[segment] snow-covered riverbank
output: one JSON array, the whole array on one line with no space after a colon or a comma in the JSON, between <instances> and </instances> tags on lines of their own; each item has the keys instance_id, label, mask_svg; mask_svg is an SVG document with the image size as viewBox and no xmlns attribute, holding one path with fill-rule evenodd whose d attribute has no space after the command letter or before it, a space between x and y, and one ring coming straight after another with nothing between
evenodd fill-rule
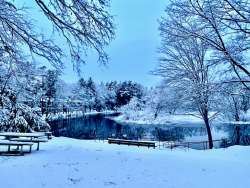
<instances>
[{"instance_id":1,"label":"snow-covered riverbank","mask_svg":"<svg viewBox=\"0 0 250 188\"><path fill-rule=\"evenodd\" d=\"M179 114L175 115L163 114L160 115L156 118L151 114L150 113L146 114L143 112L139 112L135 114L128 114L130 115L124 114L124 113L119 116L111 118L117 122L121 123L136 124L143 125L141 124L159 125L172 124L176 123L183 124L189 123L187 124L202 124L203 122L202 118L201 118L197 116L186 114Z\"/></svg>"},{"instance_id":2,"label":"snow-covered riverbank","mask_svg":"<svg viewBox=\"0 0 250 188\"><path fill-rule=\"evenodd\" d=\"M100 114L107 115L111 115L116 113L120 113L119 112L113 111L100 111L102 112L94 111L89 112L77 111L73 111L69 113L60 112L58 113L52 113L47 116L49 117L46 117L45 114L43 118L45 119L46 118L49 120L47 121L52 121L57 120L71 118L75 118L91 115L96 115Z\"/></svg>"},{"instance_id":3,"label":"snow-covered riverbank","mask_svg":"<svg viewBox=\"0 0 250 188\"><path fill-rule=\"evenodd\" d=\"M187 188L220 188L224 187L231 188L246 188L250 183L248 175L250 164L249 158L250 154L250 147L236 146L226 149L220 149L208 151L184 150L180 149L170 150L165 150L141 148L128 146L110 145L106 143L93 141L77 140L66 138L54 138L49 142L42 145L40 151L20 157L0 157L0 186L4 188L10 187L13 188L59 188L95 188L108 187L127 188L131 187L140 188L156 188L160 187Z\"/></svg>"},{"instance_id":4,"label":"snow-covered riverbank","mask_svg":"<svg viewBox=\"0 0 250 188\"><path fill-rule=\"evenodd\" d=\"M116 117L112 117L112 119L119 123L128 124L149 125L153 125L180 124L185 124L186 126L191 125L191 126L196 125L200 125L204 124L203 119L199 114L198 112L189 112L183 113L171 114L164 112L159 113L156 117L155 114L150 111L144 110L138 111L132 110L128 110L126 107L126 110L121 110L121 115L120 115ZM210 112L209 115L211 121L209 122L223 123L232 124L245 125L249 125L250 123L250 111L246 113L241 117L242 121L233 121L226 117L221 114L219 114L215 112Z\"/></svg>"}]
</instances>

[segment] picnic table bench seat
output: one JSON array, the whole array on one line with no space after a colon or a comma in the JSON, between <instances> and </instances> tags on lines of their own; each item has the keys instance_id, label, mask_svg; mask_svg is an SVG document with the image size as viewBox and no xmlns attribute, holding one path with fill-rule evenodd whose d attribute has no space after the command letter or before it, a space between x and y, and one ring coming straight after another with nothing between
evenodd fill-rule
<instances>
[{"instance_id":1,"label":"picnic table bench seat","mask_svg":"<svg viewBox=\"0 0 250 188\"><path fill-rule=\"evenodd\" d=\"M44 142L42 143L47 142L48 142L48 139L43 137L39 138L25 138L20 137L16 138L11 138L10 141L26 142L30 142L37 143L37 150L39 150L40 146L40 142Z\"/></svg>"},{"instance_id":2,"label":"picnic table bench seat","mask_svg":"<svg viewBox=\"0 0 250 188\"><path fill-rule=\"evenodd\" d=\"M23 155L23 146L29 146L29 152L31 152L32 146L34 143L32 142L20 142L16 141L4 140L0 140L0 145L3 146L8 146L8 152L10 152L11 148L11 146L15 146L19 148L20 147L21 147L20 152L21 155Z\"/></svg>"}]
</instances>

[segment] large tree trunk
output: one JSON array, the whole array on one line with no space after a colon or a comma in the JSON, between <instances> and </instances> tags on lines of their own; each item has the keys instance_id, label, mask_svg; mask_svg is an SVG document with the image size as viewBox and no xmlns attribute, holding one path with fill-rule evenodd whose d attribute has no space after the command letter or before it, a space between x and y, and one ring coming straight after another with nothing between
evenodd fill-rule
<instances>
[{"instance_id":1,"label":"large tree trunk","mask_svg":"<svg viewBox=\"0 0 250 188\"><path fill-rule=\"evenodd\" d=\"M204 115L203 113L203 118L206 128L208 137L209 149L212 149L213 147L213 143L211 130L209 121L208 114L207 110L206 109Z\"/></svg>"}]
</instances>

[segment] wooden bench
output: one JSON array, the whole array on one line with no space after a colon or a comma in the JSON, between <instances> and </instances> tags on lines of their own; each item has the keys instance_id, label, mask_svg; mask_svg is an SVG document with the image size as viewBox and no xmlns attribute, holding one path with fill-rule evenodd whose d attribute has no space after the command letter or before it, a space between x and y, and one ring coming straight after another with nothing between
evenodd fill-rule
<instances>
[{"instance_id":1,"label":"wooden bench","mask_svg":"<svg viewBox=\"0 0 250 188\"><path fill-rule=\"evenodd\" d=\"M108 138L108 143L110 144L129 145L127 146L132 145L140 147L139 146L151 147L155 148L156 147L156 143L155 142L145 141L128 140L122 139L118 139Z\"/></svg>"},{"instance_id":2,"label":"wooden bench","mask_svg":"<svg viewBox=\"0 0 250 188\"><path fill-rule=\"evenodd\" d=\"M19 151L20 155L23 155L24 151L23 153L23 146L29 146L29 153L31 153L33 143L31 142L22 142L12 141L4 140L0 140L0 145L3 146L8 146L8 153L12 152L11 151L11 146L16 146L17 148L21 147L21 149L20 150L16 150Z\"/></svg>"},{"instance_id":3,"label":"wooden bench","mask_svg":"<svg viewBox=\"0 0 250 188\"><path fill-rule=\"evenodd\" d=\"M28 143L26 142L30 142L37 143L37 150L39 150L40 146L40 142L44 142L42 143L47 142L48 142L48 139L46 138L41 138L43 137L39 138L30 138L32 139L26 138L22 138L18 137L20 138L13 138L9 140L11 141L24 142Z\"/></svg>"}]
</instances>

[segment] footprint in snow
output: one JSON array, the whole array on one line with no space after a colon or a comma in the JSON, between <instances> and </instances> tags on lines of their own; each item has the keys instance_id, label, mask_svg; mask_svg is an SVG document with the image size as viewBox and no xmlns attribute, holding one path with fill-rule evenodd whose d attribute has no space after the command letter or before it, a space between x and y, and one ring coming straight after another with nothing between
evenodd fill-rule
<instances>
[{"instance_id":1,"label":"footprint in snow","mask_svg":"<svg viewBox=\"0 0 250 188\"><path fill-rule=\"evenodd\" d=\"M72 146L68 146L66 147L62 150L67 151L72 149Z\"/></svg>"},{"instance_id":2,"label":"footprint in snow","mask_svg":"<svg viewBox=\"0 0 250 188\"><path fill-rule=\"evenodd\" d=\"M50 165L47 163L42 165L43 168L46 168Z\"/></svg>"},{"instance_id":3,"label":"footprint in snow","mask_svg":"<svg viewBox=\"0 0 250 188\"><path fill-rule=\"evenodd\" d=\"M114 182L110 181L106 182L104 182L104 185L107 186L114 186L118 185Z\"/></svg>"},{"instance_id":4,"label":"footprint in snow","mask_svg":"<svg viewBox=\"0 0 250 188\"><path fill-rule=\"evenodd\" d=\"M82 178L70 178L69 176L68 181L69 181L73 184L77 184L77 183L81 182Z\"/></svg>"},{"instance_id":5,"label":"footprint in snow","mask_svg":"<svg viewBox=\"0 0 250 188\"><path fill-rule=\"evenodd\" d=\"M74 167L74 171L79 172L79 169L75 168Z\"/></svg>"}]
</instances>

